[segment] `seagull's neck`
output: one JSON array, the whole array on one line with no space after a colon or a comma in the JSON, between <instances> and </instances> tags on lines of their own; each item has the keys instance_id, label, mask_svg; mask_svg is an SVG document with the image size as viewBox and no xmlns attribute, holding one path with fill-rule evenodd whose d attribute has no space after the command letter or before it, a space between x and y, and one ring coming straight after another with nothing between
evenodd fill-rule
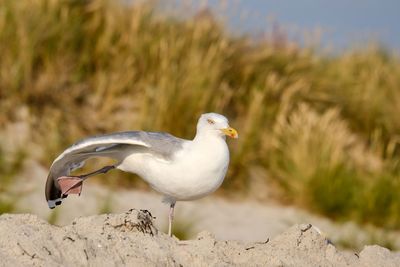
<instances>
[{"instance_id":1,"label":"seagull's neck","mask_svg":"<svg viewBox=\"0 0 400 267\"><path fill-rule=\"evenodd\" d=\"M216 142L220 141L225 142L225 136L221 136L216 134L213 132L197 132L195 137L193 140L194 143L198 143L211 142Z\"/></svg>"}]
</instances>

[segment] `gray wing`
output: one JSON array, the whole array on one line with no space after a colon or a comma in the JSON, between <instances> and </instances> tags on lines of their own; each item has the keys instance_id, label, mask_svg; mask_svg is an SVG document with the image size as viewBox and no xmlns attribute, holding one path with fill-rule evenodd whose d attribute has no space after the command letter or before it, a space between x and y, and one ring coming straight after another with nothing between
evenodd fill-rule
<instances>
[{"instance_id":1,"label":"gray wing","mask_svg":"<svg viewBox=\"0 0 400 267\"><path fill-rule=\"evenodd\" d=\"M67 175L71 172L83 166L85 160L91 157L110 157L119 160L125 155L127 150L130 152L139 151L146 151L165 158L169 158L172 157L173 153L181 149L182 145L185 140L177 138L167 133L150 132L136 131L131 131L127 132L122 132L86 138L74 144L68 148L60 155L55 159L51 167L50 171L60 172L61 170L68 172L61 175Z\"/></svg>"},{"instance_id":2,"label":"gray wing","mask_svg":"<svg viewBox=\"0 0 400 267\"><path fill-rule=\"evenodd\" d=\"M127 154L138 152L148 152L160 157L167 159L171 158L175 152L181 149L185 140L173 136L167 133L135 131L128 131L86 138L74 144L57 157L51 165L46 184L46 197L47 201L61 198L56 179L60 177L68 175L73 171L82 167L87 159L94 157L109 157L121 161Z\"/></svg>"}]
</instances>

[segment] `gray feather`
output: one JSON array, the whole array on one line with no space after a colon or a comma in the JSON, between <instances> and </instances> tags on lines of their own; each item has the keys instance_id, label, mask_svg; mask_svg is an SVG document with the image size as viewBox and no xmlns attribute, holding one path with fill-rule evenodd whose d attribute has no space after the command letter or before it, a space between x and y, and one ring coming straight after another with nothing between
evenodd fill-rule
<instances>
[{"instance_id":1,"label":"gray feather","mask_svg":"<svg viewBox=\"0 0 400 267\"><path fill-rule=\"evenodd\" d=\"M56 179L61 176L68 175L73 171L82 167L87 159L94 157L109 157L120 161L128 155L141 152L150 153L168 160L172 158L174 153L182 149L183 144L186 140L175 137L167 133L155 132L131 131L127 131L97 136L89 137L79 141L67 149L55 159L50 169L50 173L48 179ZM54 183L56 187L59 185Z\"/></svg>"}]
</instances>

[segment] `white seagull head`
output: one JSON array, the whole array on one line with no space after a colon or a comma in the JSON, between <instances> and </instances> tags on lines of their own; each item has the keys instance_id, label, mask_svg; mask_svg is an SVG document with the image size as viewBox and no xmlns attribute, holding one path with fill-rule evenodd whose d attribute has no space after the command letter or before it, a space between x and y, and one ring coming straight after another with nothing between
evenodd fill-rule
<instances>
[{"instance_id":1,"label":"white seagull head","mask_svg":"<svg viewBox=\"0 0 400 267\"><path fill-rule=\"evenodd\" d=\"M233 128L229 126L229 124L228 119L224 116L220 114L214 113L204 113L206 114L202 114L198 122L197 127L197 134L200 135L215 135L223 137L227 136L233 138L238 138L238 134L236 130Z\"/></svg>"}]
</instances>

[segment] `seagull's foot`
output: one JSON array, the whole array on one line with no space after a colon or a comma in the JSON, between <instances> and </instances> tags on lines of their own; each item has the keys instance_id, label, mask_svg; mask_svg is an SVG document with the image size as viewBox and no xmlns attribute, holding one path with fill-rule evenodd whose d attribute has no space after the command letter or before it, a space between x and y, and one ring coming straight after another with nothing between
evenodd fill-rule
<instances>
[{"instance_id":1,"label":"seagull's foot","mask_svg":"<svg viewBox=\"0 0 400 267\"><path fill-rule=\"evenodd\" d=\"M83 179L79 177L75 176L62 176L57 179L58 183L60 187L61 192L63 196L67 196L69 194L76 194L80 195L82 190Z\"/></svg>"}]
</instances>

